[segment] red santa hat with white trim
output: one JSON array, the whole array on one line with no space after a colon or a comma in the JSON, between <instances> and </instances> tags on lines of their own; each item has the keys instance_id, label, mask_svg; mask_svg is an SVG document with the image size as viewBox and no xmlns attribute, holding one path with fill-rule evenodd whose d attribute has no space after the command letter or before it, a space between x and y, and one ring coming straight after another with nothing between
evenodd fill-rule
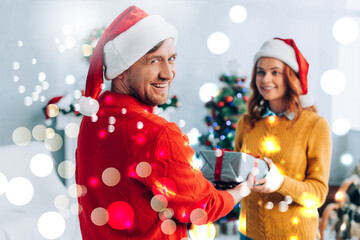
<instances>
[{"instance_id":1,"label":"red santa hat with white trim","mask_svg":"<svg viewBox=\"0 0 360 240\"><path fill-rule=\"evenodd\" d=\"M178 36L176 28L172 25L166 22L163 17L156 15L149 15L141 9L135 6L131 6L125 10L113 21L100 38L97 44L93 54L90 60L90 64L86 82L85 95L80 98L78 102L80 106L79 112L87 116L93 116L99 111L99 104L96 99L100 94L102 90L104 67L105 65L105 79L112 80L130 67L150 50L160 42L169 38L173 38L176 44Z\"/></svg>"},{"instance_id":2,"label":"red santa hat with white trim","mask_svg":"<svg viewBox=\"0 0 360 240\"><path fill-rule=\"evenodd\" d=\"M300 81L302 90L302 94L300 97L300 101L303 108L309 107L314 104L314 100L312 96L308 95L308 88L307 77L308 73L309 65L304 57L297 47L293 39L275 38L265 42L260 49L254 56L254 63L256 63L260 57L270 57L275 58L283 62L289 66L297 75Z\"/></svg>"}]
</instances>

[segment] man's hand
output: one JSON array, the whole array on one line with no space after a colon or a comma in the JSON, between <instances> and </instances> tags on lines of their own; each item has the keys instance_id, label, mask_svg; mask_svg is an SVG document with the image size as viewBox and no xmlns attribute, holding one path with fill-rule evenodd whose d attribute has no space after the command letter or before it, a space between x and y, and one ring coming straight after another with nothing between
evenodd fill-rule
<instances>
[{"instance_id":1,"label":"man's hand","mask_svg":"<svg viewBox=\"0 0 360 240\"><path fill-rule=\"evenodd\" d=\"M274 192L280 189L284 182L284 176L280 174L276 166L272 161L272 160L265 157L264 160L268 165L270 169L270 170L266 176L262 179L258 180L255 184L260 185L258 186L254 185L253 190L257 192L268 193Z\"/></svg>"},{"instance_id":2,"label":"man's hand","mask_svg":"<svg viewBox=\"0 0 360 240\"><path fill-rule=\"evenodd\" d=\"M253 190L253 185L255 181L255 178L258 172L258 170L257 168L253 168L253 169L250 173L246 181L242 183L231 189L225 190L228 192L233 196L234 200L234 205L238 204L242 198L243 198L250 194L251 190L252 188Z\"/></svg>"}]
</instances>

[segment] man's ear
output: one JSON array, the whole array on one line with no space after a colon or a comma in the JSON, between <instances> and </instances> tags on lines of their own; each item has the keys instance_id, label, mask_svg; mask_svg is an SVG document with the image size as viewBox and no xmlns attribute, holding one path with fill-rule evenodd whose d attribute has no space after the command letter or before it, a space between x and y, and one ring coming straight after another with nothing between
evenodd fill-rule
<instances>
[{"instance_id":1,"label":"man's ear","mask_svg":"<svg viewBox=\"0 0 360 240\"><path fill-rule=\"evenodd\" d=\"M121 80L121 82L124 78L124 74L123 73L119 75L114 78L113 80Z\"/></svg>"},{"instance_id":2,"label":"man's ear","mask_svg":"<svg viewBox=\"0 0 360 240\"><path fill-rule=\"evenodd\" d=\"M113 79L114 80L118 80L123 81L125 78L126 70Z\"/></svg>"}]
</instances>

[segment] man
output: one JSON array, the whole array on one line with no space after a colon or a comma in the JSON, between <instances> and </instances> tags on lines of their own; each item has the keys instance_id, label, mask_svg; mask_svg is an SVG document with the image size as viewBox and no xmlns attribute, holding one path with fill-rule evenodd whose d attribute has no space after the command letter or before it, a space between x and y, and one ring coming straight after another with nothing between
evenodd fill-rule
<instances>
[{"instance_id":1,"label":"man","mask_svg":"<svg viewBox=\"0 0 360 240\"><path fill-rule=\"evenodd\" d=\"M230 212L240 199L250 193L255 175L250 175L249 180L231 190L217 191L192 164L194 152L189 145L188 139L174 123L170 123L153 113L155 106L166 102L170 85L175 76L176 70L175 66L177 33L176 29L159 16L151 16L133 5L119 15L107 29L99 41L91 60L87 79L85 96L80 101L80 111L85 115L80 128L76 158L76 180L80 190L79 197L79 214L81 231L84 240L109 239L174 239L179 240L187 236L186 223L203 224L209 221L214 221ZM105 65L105 78L112 80L111 91L106 91L100 96L103 72L103 65Z\"/></svg>"}]
</instances>

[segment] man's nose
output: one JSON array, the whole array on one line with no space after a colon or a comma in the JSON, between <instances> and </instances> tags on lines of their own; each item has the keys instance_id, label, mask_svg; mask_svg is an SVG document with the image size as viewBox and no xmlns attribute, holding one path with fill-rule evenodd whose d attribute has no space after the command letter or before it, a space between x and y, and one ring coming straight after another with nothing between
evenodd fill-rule
<instances>
[{"instance_id":1,"label":"man's nose","mask_svg":"<svg viewBox=\"0 0 360 240\"><path fill-rule=\"evenodd\" d=\"M161 67L160 73L159 74L159 78L165 80L171 80L174 76L175 72L174 74L174 65L173 67L170 63L166 62L162 62Z\"/></svg>"}]
</instances>

